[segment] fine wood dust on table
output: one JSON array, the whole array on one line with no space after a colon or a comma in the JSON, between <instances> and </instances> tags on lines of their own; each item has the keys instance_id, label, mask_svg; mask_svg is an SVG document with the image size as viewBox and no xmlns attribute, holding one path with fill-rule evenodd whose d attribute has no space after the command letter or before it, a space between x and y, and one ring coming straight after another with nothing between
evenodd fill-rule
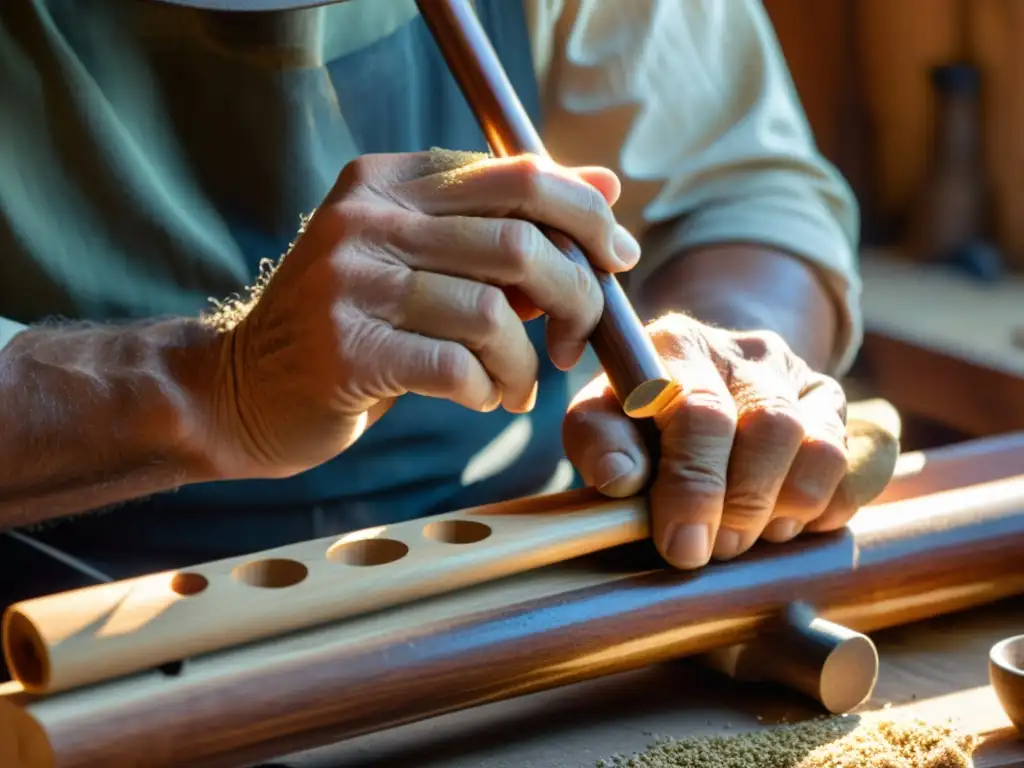
<instances>
[{"instance_id":1,"label":"fine wood dust on table","mask_svg":"<svg viewBox=\"0 0 1024 768\"><path fill-rule=\"evenodd\" d=\"M287 761L298 768L591 768L601 759L640 752L661 737L726 736L820 716L821 710L799 694L770 685L737 684L685 660L493 704L362 737ZM1024 632L1024 599L1015 599L987 607L873 634L881 656L881 672L874 696L859 717L919 716L935 723L949 720L964 731L982 735L983 742L975 754L975 768L1006 768L1024 765L1024 742L1016 741L987 681L987 656L989 647L1003 637Z\"/></svg>"}]
</instances>

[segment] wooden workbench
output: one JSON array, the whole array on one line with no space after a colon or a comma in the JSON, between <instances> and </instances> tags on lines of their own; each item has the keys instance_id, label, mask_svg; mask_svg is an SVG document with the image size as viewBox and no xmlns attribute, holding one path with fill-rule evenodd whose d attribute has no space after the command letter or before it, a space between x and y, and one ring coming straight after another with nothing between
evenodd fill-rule
<instances>
[{"instance_id":1,"label":"wooden workbench","mask_svg":"<svg viewBox=\"0 0 1024 768\"><path fill-rule=\"evenodd\" d=\"M281 761L297 768L592 768L599 758L640 751L658 736L681 738L694 735L727 734L815 716L821 712L800 696L773 686L735 684L692 663L684 662L632 672L458 713L371 735ZM951 716L959 727L984 738L975 756L977 768L1024 766L1024 748L998 704L988 683L987 654L990 646L1003 637L1024 632L1024 597L1006 602L876 634L882 666L874 698L859 712L892 710L942 722Z\"/></svg>"},{"instance_id":2,"label":"wooden workbench","mask_svg":"<svg viewBox=\"0 0 1024 768\"><path fill-rule=\"evenodd\" d=\"M1024 327L1024 277L1008 277L995 284L985 284L940 266L914 264L888 253L870 252L861 255L865 336L859 362L869 377L873 396L885 398L903 414L922 416L971 436L982 436L1024 429L1024 346L1014 340Z\"/></svg>"},{"instance_id":3,"label":"wooden workbench","mask_svg":"<svg viewBox=\"0 0 1024 768\"><path fill-rule=\"evenodd\" d=\"M820 711L799 695L773 686L733 684L691 662L683 661L502 702L371 735L288 759L287 765L307 768L591 768L599 758L640 751L659 736L721 735L819 715ZM870 395L886 397L904 412L933 418L975 436L1024 429L1024 350L1012 344L1013 328L1024 324L1024 280L1012 280L991 288L939 268L919 268L880 252L863 256L865 331L864 355L875 386ZM875 634L883 665L874 697L858 713L884 713L885 708L938 721L952 716L960 728L984 738L974 758L978 768L1024 767L1024 742L1018 739L988 684L987 653L997 639L1024 632L1024 597L1009 602Z\"/></svg>"}]
</instances>

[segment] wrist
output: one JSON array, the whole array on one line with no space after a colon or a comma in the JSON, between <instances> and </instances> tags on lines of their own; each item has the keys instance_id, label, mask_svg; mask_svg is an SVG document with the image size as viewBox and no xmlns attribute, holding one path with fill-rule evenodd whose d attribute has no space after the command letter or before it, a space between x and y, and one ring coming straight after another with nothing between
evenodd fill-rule
<instances>
[{"instance_id":1,"label":"wrist","mask_svg":"<svg viewBox=\"0 0 1024 768\"><path fill-rule=\"evenodd\" d=\"M13 338L3 351L2 378L9 383L30 388L37 415L50 399L53 423L38 420L32 425L37 439L57 438L68 441L68 434L76 435L72 443L91 446L89 462L115 472L117 467L146 463L161 466L176 485L217 479L208 455L208 430L219 373L220 335L197 320L184 318L122 326L84 325L30 328Z\"/></svg>"},{"instance_id":2,"label":"wrist","mask_svg":"<svg viewBox=\"0 0 1024 768\"><path fill-rule=\"evenodd\" d=\"M209 429L221 369L221 341L215 331L195 321L181 319L121 326L71 325L29 328L15 336L0 353L0 465L7 470L0 474L0 529L81 513L195 483L219 479L208 448L213 442Z\"/></svg>"},{"instance_id":3,"label":"wrist","mask_svg":"<svg viewBox=\"0 0 1024 768\"><path fill-rule=\"evenodd\" d=\"M153 434L151 430L146 438L154 448L166 452L170 461L181 469L187 483L208 482L230 479L232 473L223 463L224 447L231 442L229 431L232 384L232 337L230 331L219 330L200 320L180 319L165 325L154 326L147 335L147 341L159 361L154 378L159 390L157 397L163 414L154 424L164 423L164 434Z\"/></svg>"}]
</instances>

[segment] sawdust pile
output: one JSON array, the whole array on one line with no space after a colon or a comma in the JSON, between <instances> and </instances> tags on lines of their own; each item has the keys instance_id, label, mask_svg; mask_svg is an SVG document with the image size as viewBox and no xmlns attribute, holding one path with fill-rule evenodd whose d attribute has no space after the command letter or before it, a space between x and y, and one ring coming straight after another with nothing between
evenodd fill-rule
<instances>
[{"instance_id":1,"label":"sawdust pile","mask_svg":"<svg viewBox=\"0 0 1024 768\"><path fill-rule=\"evenodd\" d=\"M897 721L891 720L861 721L854 716L819 719L740 734L731 737L707 736L683 740L665 739L657 742L644 752L631 756L615 756L597 763L598 768L973 768L972 754L977 743L973 737L960 735L948 724L941 725L917 720Z\"/></svg>"}]
</instances>

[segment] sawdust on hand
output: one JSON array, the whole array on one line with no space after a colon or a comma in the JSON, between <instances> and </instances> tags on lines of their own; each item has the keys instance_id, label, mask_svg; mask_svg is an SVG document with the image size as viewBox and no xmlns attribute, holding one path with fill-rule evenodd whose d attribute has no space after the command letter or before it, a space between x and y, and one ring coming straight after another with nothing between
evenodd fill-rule
<instances>
[{"instance_id":1,"label":"sawdust on hand","mask_svg":"<svg viewBox=\"0 0 1024 768\"><path fill-rule=\"evenodd\" d=\"M295 240L289 246L285 254L278 259L262 259L259 265L256 280L241 293L222 300L214 298L209 299L212 309L201 314L200 319L204 324L222 333L233 330L246 318L262 296L279 266L291 251L300 236L304 234L315 211L300 216L300 226Z\"/></svg>"},{"instance_id":2,"label":"sawdust on hand","mask_svg":"<svg viewBox=\"0 0 1024 768\"><path fill-rule=\"evenodd\" d=\"M783 725L728 737L704 736L684 740L662 739L643 752L632 756L617 756L597 762L598 768L973 768L972 754L977 745L975 737L958 734L948 723L942 725L916 720L882 720L860 721L855 715L817 719L795 724Z\"/></svg>"}]
</instances>

